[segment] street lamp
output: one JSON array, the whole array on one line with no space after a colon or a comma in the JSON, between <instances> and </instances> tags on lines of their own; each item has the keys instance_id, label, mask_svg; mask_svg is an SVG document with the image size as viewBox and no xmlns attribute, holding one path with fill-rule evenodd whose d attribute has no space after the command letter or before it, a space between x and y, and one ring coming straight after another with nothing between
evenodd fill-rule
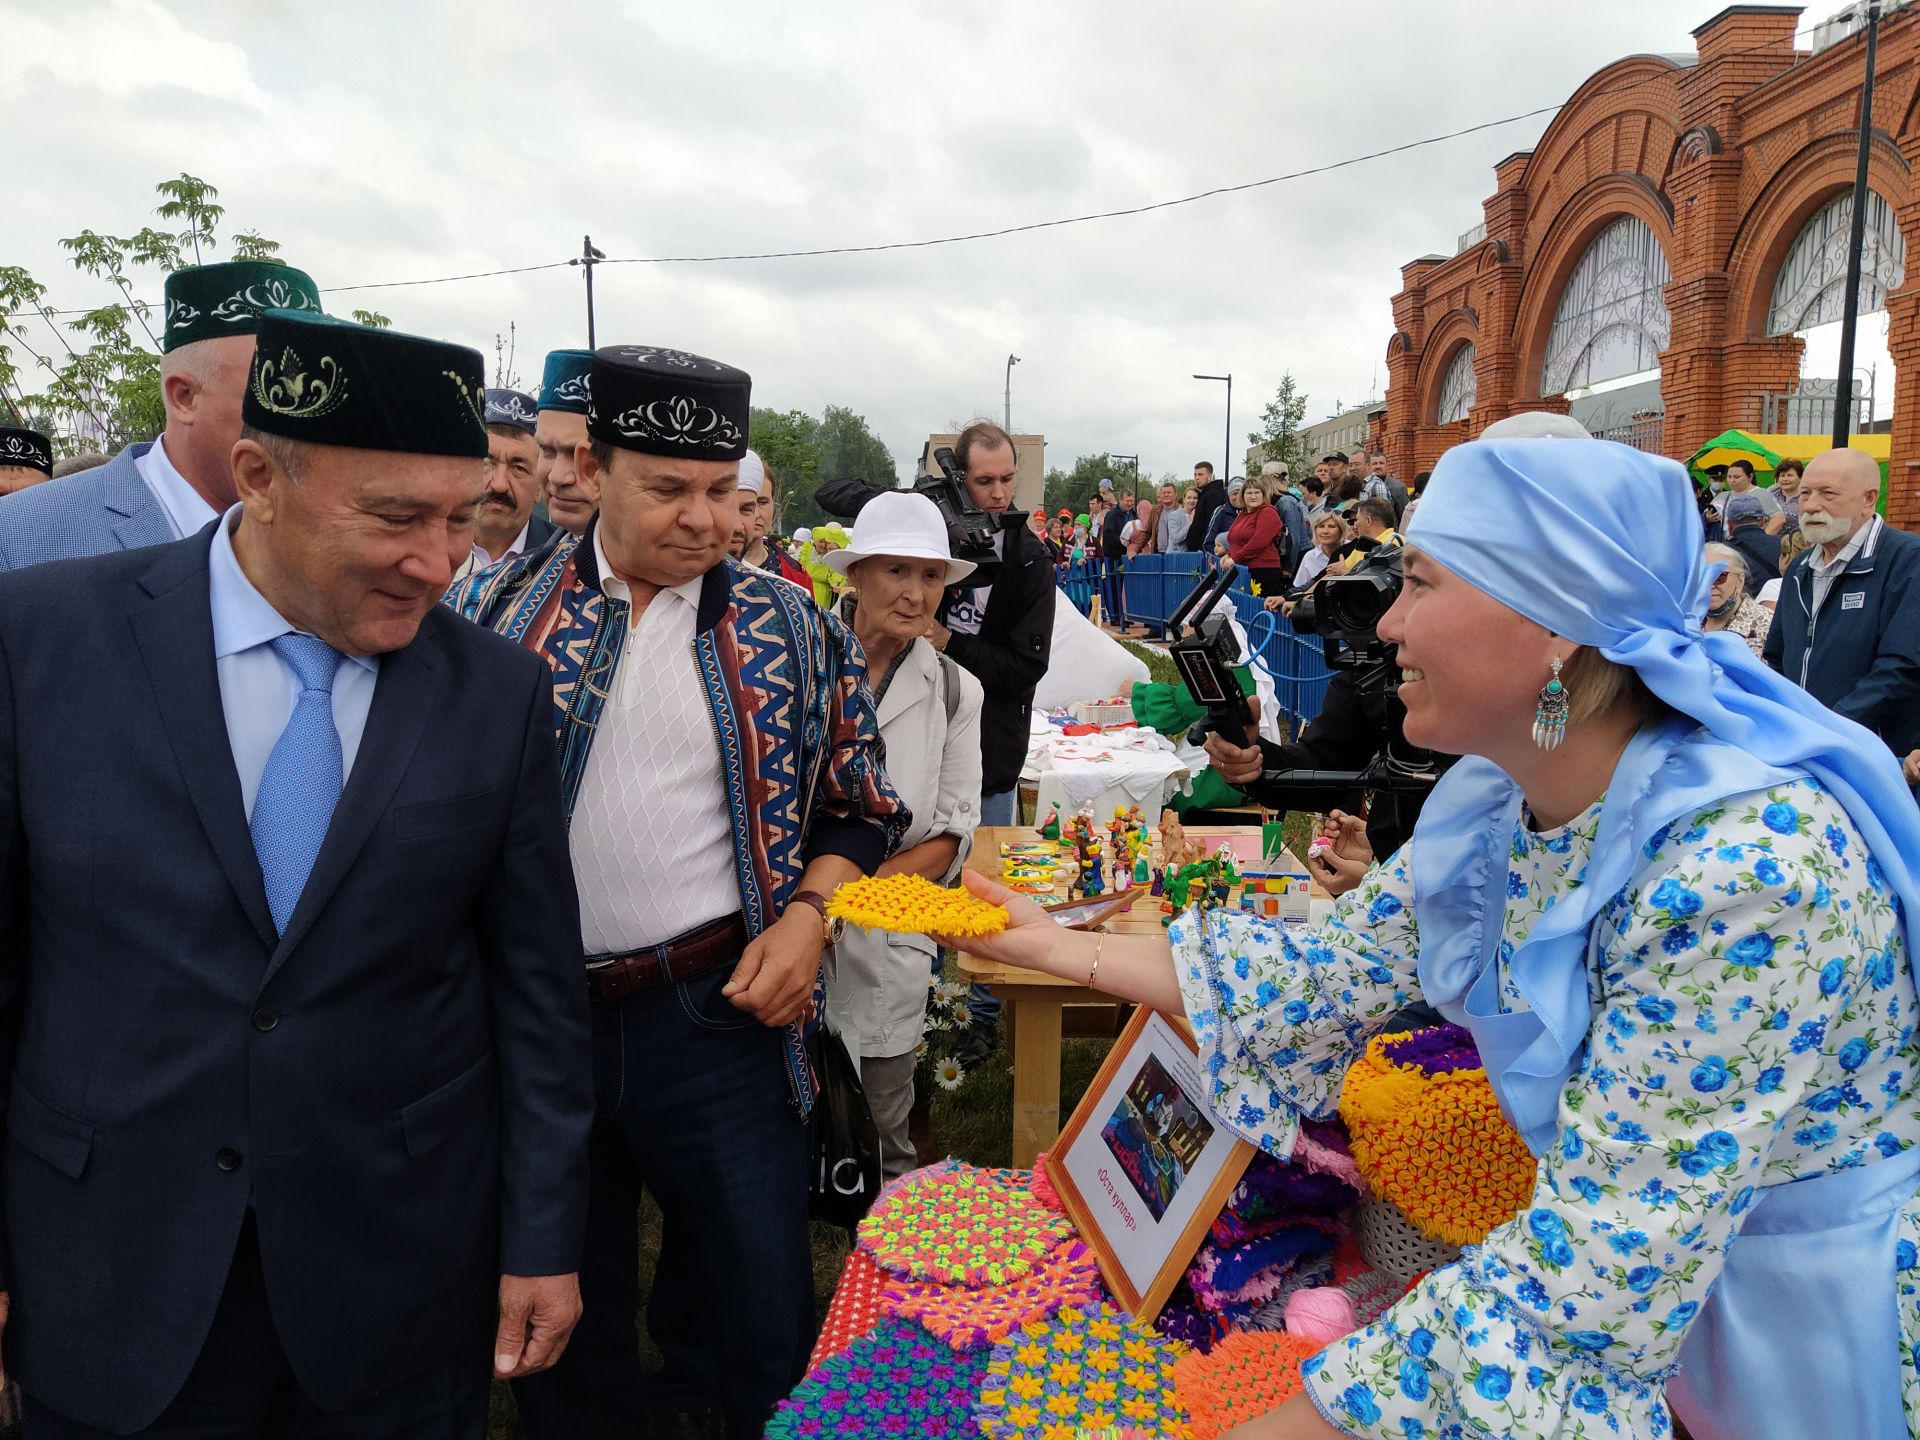
<instances>
[{"instance_id":1,"label":"street lamp","mask_svg":"<svg viewBox=\"0 0 1920 1440\"><path fill-rule=\"evenodd\" d=\"M1231 402L1232 374L1222 375L1196 374L1191 378L1210 381L1224 381L1226 386L1226 412L1225 445L1223 456L1225 467L1220 477L1223 485L1230 476L1232 471L1231 461L1232 443L1232 411Z\"/></svg>"},{"instance_id":2,"label":"street lamp","mask_svg":"<svg viewBox=\"0 0 1920 1440\"><path fill-rule=\"evenodd\" d=\"M1011 435L1010 387L1011 381L1011 368L1021 361L1019 356L1010 353L1007 359L1004 404L1004 426Z\"/></svg>"},{"instance_id":3,"label":"street lamp","mask_svg":"<svg viewBox=\"0 0 1920 1440\"><path fill-rule=\"evenodd\" d=\"M1108 452L1108 460L1113 461L1126 460L1131 462L1133 473L1133 492L1136 502L1138 499L1139 481L1139 459L1137 455L1130 455L1113 452Z\"/></svg>"}]
</instances>

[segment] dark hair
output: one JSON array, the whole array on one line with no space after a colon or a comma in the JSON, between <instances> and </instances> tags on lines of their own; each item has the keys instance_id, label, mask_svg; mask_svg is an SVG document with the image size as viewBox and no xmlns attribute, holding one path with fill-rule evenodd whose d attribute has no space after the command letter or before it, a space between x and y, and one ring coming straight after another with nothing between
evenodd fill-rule
<instances>
[{"instance_id":1,"label":"dark hair","mask_svg":"<svg viewBox=\"0 0 1920 1440\"><path fill-rule=\"evenodd\" d=\"M602 471L610 471L613 464L615 447L610 443L590 436L589 451Z\"/></svg>"},{"instance_id":2,"label":"dark hair","mask_svg":"<svg viewBox=\"0 0 1920 1440\"><path fill-rule=\"evenodd\" d=\"M1375 496L1361 500L1355 508L1356 515L1364 515L1390 530L1395 524L1395 513L1390 501Z\"/></svg>"},{"instance_id":3,"label":"dark hair","mask_svg":"<svg viewBox=\"0 0 1920 1440\"><path fill-rule=\"evenodd\" d=\"M1797 459L1787 458L1781 460L1775 468L1776 481L1782 473L1789 470L1804 478L1804 464Z\"/></svg>"},{"instance_id":4,"label":"dark hair","mask_svg":"<svg viewBox=\"0 0 1920 1440\"><path fill-rule=\"evenodd\" d=\"M1415 495L1422 495L1430 479L1431 471L1424 470L1416 473L1413 482L1413 491Z\"/></svg>"},{"instance_id":5,"label":"dark hair","mask_svg":"<svg viewBox=\"0 0 1920 1440\"><path fill-rule=\"evenodd\" d=\"M1750 479L1754 477L1755 471L1753 464L1749 461L1744 459L1734 459L1727 467L1729 472L1736 467L1744 471Z\"/></svg>"},{"instance_id":6,"label":"dark hair","mask_svg":"<svg viewBox=\"0 0 1920 1440\"><path fill-rule=\"evenodd\" d=\"M1320 476L1316 474L1307 476L1302 482L1302 489L1316 496L1324 495L1326 488L1326 481Z\"/></svg>"},{"instance_id":7,"label":"dark hair","mask_svg":"<svg viewBox=\"0 0 1920 1440\"><path fill-rule=\"evenodd\" d=\"M1210 461L1206 460L1202 460L1194 463L1194 469L1199 470L1204 469L1210 477L1214 475L1215 471Z\"/></svg>"},{"instance_id":8,"label":"dark hair","mask_svg":"<svg viewBox=\"0 0 1920 1440\"><path fill-rule=\"evenodd\" d=\"M1339 482L1335 495L1336 501L1342 503L1358 499L1364 488L1364 482L1361 477L1350 474Z\"/></svg>"},{"instance_id":9,"label":"dark hair","mask_svg":"<svg viewBox=\"0 0 1920 1440\"><path fill-rule=\"evenodd\" d=\"M956 462L963 471L971 471L971 455L976 448L994 449L1004 445L1012 452L1017 466L1019 453L1010 434L1000 425L984 419L968 425L958 436L953 447Z\"/></svg>"}]
</instances>

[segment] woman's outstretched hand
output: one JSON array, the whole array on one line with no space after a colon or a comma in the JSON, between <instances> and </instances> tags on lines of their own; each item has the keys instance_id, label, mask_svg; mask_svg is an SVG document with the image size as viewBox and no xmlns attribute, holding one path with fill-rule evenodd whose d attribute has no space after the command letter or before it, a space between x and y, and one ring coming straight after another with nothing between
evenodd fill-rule
<instances>
[{"instance_id":1,"label":"woman's outstretched hand","mask_svg":"<svg viewBox=\"0 0 1920 1440\"><path fill-rule=\"evenodd\" d=\"M970 937L934 936L938 943L994 963L1047 972L1045 961L1063 930L1036 901L969 868L962 871L963 886L976 897L1005 907L1009 915L1008 928L1002 933Z\"/></svg>"},{"instance_id":2,"label":"woman's outstretched hand","mask_svg":"<svg viewBox=\"0 0 1920 1440\"><path fill-rule=\"evenodd\" d=\"M1375 857L1368 839L1364 820L1334 809L1326 815L1319 835L1310 849L1306 861L1310 874L1332 895L1337 897L1358 886L1374 862Z\"/></svg>"}]
</instances>

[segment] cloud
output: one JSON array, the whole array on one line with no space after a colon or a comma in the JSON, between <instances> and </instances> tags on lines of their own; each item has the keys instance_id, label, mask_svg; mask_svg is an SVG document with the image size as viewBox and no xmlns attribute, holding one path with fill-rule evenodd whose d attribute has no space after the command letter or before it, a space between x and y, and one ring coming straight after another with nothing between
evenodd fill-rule
<instances>
[{"instance_id":1,"label":"cloud","mask_svg":"<svg viewBox=\"0 0 1920 1440\"><path fill-rule=\"evenodd\" d=\"M1529 0L1441 0L1319 7L1225 0L1196 9L1123 0L1097 7L992 0L885 5L825 0L803 7L718 0L696 5L426 0L406 5L0 0L13 65L0 122L14 136L0 262L28 265L61 305L98 302L56 246L83 226L126 233L151 220L153 182L186 170L219 186L228 232L257 227L327 287L566 260L587 232L614 257L729 253L920 239L1123 207L1321 164L1563 99L1592 71L1628 52L1688 50L1697 14L1658 0L1548 10ZM1452 245L1479 218L1495 161L1538 136L1539 119L1340 171L1151 214L964 245L731 265L607 265L595 274L600 339L641 338L707 351L751 370L760 402L783 409L842 404L868 416L903 466L951 419L1000 413L1006 354L1012 352L1015 427L1045 432L1054 464L1100 449L1138 451L1151 474L1219 451L1224 395L1191 372L1234 373L1236 444L1287 369L1311 396L1310 417L1383 383L1390 299L1406 259ZM562 268L483 280L330 295L333 309L379 308L403 327L492 349L513 322L523 384L547 348L585 343L581 272Z\"/></svg>"}]
</instances>

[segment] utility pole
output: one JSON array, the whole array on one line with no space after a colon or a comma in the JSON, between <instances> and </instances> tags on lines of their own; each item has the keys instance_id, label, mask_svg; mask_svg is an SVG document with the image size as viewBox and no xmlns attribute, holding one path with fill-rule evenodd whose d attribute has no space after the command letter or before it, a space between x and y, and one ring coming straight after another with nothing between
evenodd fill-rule
<instances>
[{"instance_id":1,"label":"utility pole","mask_svg":"<svg viewBox=\"0 0 1920 1440\"><path fill-rule=\"evenodd\" d=\"M584 268L587 310L587 347L590 351L596 348L594 303L592 274L594 265L607 259L605 254L594 247L588 234L583 237L583 252L581 256L569 261L569 265L580 266Z\"/></svg>"},{"instance_id":2,"label":"utility pole","mask_svg":"<svg viewBox=\"0 0 1920 1440\"><path fill-rule=\"evenodd\" d=\"M1833 447L1844 448L1850 443L1853 418L1853 372L1868 191L1869 158L1873 125L1872 112L1880 5L1877 0L1865 0L1866 29L1865 68L1860 108L1859 137L1853 197L1833 425Z\"/></svg>"},{"instance_id":3,"label":"utility pole","mask_svg":"<svg viewBox=\"0 0 1920 1440\"><path fill-rule=\"evenodd\" d=\"M1006 363L1006 377L1004 401L1004 415L1003 420L1004 428L1011 434L1011 419L1010 396L1011 370L1013 366L1020 362L1020 357L1010 353Z\"/></svg>"}]
</instances>

